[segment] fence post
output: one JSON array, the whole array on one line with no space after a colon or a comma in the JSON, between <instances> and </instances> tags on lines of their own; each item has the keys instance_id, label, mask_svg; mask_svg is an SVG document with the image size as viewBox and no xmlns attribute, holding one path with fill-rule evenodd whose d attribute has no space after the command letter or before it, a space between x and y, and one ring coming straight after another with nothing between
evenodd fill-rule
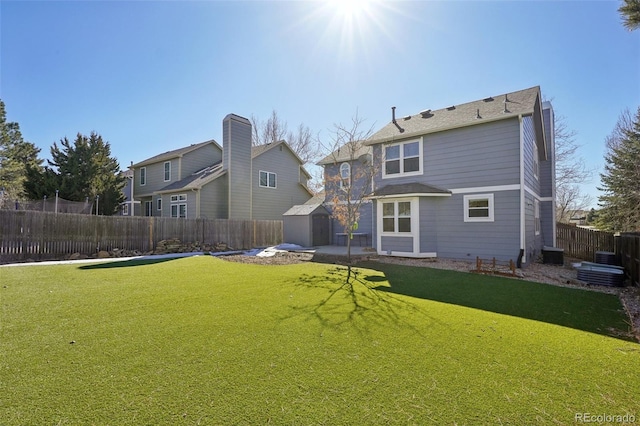
<instances>
[{"instance_id":1,"label":"fence post","mask_svg":"<svg viewBox=\"0 0 640 426\"><path fill-rule=\"evenodd\" d=\"M154 225L152 216L150 216L149 219L149 251L153 251L154 250L153 235L153 225Z\"/></svg>"}]
</instances>

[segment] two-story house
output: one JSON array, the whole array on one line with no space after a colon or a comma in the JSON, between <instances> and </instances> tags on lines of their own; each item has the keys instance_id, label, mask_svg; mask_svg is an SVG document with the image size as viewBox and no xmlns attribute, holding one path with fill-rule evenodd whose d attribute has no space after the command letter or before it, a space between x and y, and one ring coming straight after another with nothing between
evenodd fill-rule
<instances>
[{"instance_id":1,"label":"two-story house","mask_svg":"<svg viewBox=\"0 0 640 426\"><path fill-rule=\"evenodd\" d=\"M230 113L223 121L223 147L211 140L163 153L132 165L133 175L133 199L140 202L140 211L135 211L136 215L182 218L281 220L283 213L293 205L305 203L312 195L307 185L311 175L304 169L302 161L285 141L253 147L251 139L252 132L250 120Z\"/></svg>"},{"instance_id":2,"label":"two-story house","mask_svg":"<svg viewBox=\"0 0 640 426\"><path fill-rule=\"evenodd\" d=\"M519 265L530 262L541 253L542 246L555 246L555 163L553 110L550 103L542 102L539 86L436 110L426 109L417 114L396 119L394 114L392 121L363 143L372 149L373 164L378 167L371 183L370 205L362 205L359 232L370 232L372 244L380 255L416 257L436 257L460 259L491 258L518 261ZM332 183L331 177L350 167L362 167L358 159L342 159L333 153L319 163L325 167L325 180ZM333 195L338 188L327 183L325 205L330 211Z\"/></svg>"}]
</instances>

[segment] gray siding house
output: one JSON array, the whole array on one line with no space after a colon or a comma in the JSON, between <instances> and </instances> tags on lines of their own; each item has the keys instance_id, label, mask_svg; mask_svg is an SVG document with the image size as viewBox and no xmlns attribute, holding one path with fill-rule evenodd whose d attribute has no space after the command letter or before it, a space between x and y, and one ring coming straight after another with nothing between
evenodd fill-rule
<instances>
[{"instance_id":1,"label":"gray siding house","mask_svg":"<svg viewBox=\"0 0 640 426\"><path fill-rule=\"evenodd\" d=\"M155 156L131 166L133 173L133 199L140 202L135 215L187 218L270 220L281 220L283 213L295 204L301 204L313 197L307 186L310 175L304 168L302 162L285 141L253 147L251 139L251 125L248 119L230 113L223 121L223 147L213 140L192 145Z\"/></svg>"},{"instance_id":2,"label":"gray siding house","mask_svg":"<svg viewBox=\"0 0 640 426\"><path fill-rule=\"evenodd\" d=\"M555 161L553 111L550 103L541 101L539 86L437 110L424 110L417 114L393 120L362 144L372 149L373 163L379 167L372 182L371 208L364 207L358 231L371 233L372 244L380 255L415 257L438 257L458 259L492 258L517 261L520 265L532 262L541 252L542 246L555 246ZM329 156L320 162L327 177L338 173L341 165ZM328 202L332 188L326 187Z\"/></svg>"}]
</instances>

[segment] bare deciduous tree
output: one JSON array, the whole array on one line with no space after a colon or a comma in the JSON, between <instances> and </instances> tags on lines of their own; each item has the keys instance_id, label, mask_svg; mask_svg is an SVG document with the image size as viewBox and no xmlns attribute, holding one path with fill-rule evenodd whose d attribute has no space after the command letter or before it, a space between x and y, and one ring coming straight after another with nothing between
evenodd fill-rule
<instances>
[{"instance_id":1,"label":"bare deciduous tree","mask_svg":"<svg viewBox=\"0 0 640 426\"><path fill-rule=\"evenodd\" d=\"M329 147L330 154L325 158L324 163L332 166L333 173L327 173L326 168L324 178L325 182L326 198L330 206L332 216L342 227L347 236L347 263L349 270L347 277L347 284L351 276L351 244L353 233L357 231L361 208L371 194L372 190L372 180L380 166L373 159L371 147L363 144L373 134L373 128L363 129L364 120L358 116L357 111L349 125L335 124L331 137L331 143Z\"/></svg>"},{"instance_id":2,"label":"bare deciduous tree","mask_svg":"<svg viewBox=\"0 0 640 426\"><path fill-rule=\"evenodd\" d=\"M579 155L581 146L576 141L576 132L568 128L565 116L555 116L555 133L556 173L556 221L568 223L572 216L578 211L587 210L593 201L592 197L581 190L580 185L591 180L595 171L587 166L583 158Z\"/></svg>"},{"instance_id":3,"label":"bare deciduous tree","mask_svg":"<svg viewBox=\"0 0 640 426\"><path fill-rule=\"evenodd\" d=\"M318 157L320 153L320 146L318 142L318 138L314 136L308 126L302 123L293 131L289 131L287 122L281 119L276 110L273 110L270 116L266 121L262 121L256 117L252 115L250 119L252 126L252 143L255 146L278 142L284 140L288 143L291 148L300 158L305 164L314 162Z\"/></svg>"}]
</instances>

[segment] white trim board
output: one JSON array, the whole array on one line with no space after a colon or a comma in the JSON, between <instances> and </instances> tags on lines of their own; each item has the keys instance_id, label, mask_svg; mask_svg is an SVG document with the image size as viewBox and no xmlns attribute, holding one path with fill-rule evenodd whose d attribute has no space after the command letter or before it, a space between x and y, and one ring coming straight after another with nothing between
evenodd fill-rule
<instances>
[{"instance_id":1,"label":"white trim board","mask_svg":"<svg viewBox=\"0 0 640 426\"><path fill-rule=\"evenodd\" d=\"M489 192L512 191L521 189L521 184L510 184L508 185L486 186L482 187L478 187L460 188L450 189L452 194L465 194L470 193Z\"/></svg>"}]
</instances>

